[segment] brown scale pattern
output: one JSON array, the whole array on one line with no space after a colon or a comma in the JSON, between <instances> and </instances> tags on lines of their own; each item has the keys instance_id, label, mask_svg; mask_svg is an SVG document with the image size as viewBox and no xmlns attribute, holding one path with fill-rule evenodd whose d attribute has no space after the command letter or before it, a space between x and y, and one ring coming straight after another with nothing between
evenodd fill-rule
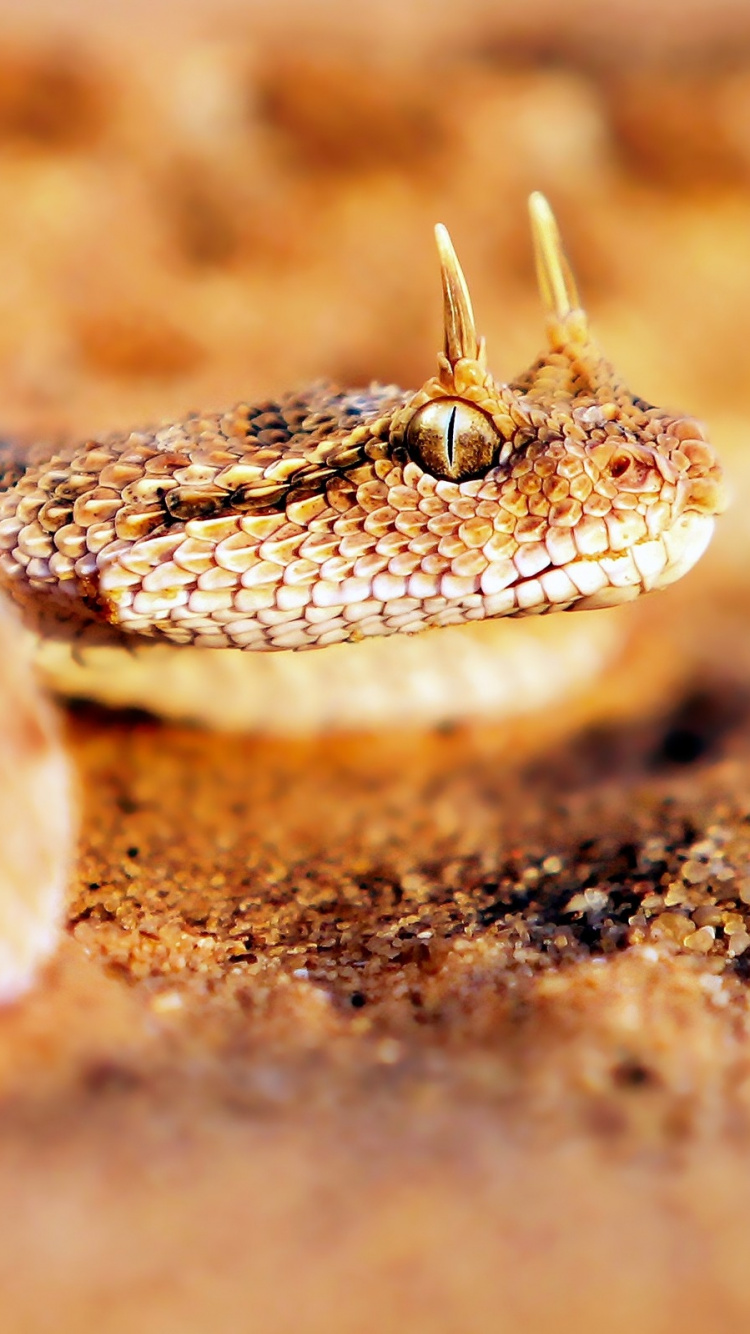
<instances>
[{"instance_id":1,"label":"brown scale pattern","mask_svg":"<svg viewBox=\"0 0 750 1334\"><path fill-rule=\"evenodd\" d=\"M440 360L440 374L411 395L392 386L345 391L319 384L306 393L144 431L118 434L30 463L19 479L10 454L10 486L0 501L0 580L43 630L67 637L110 638L129 633L210 647L299 649L502 616L611 605L673 581L692 565L706 546L721 498L719 465L697 422L650 407L629 395L591 341L580 311L550 326L551 350L511 385L497 384L485 369L482 355ZM414 459L408 431L421 407L445 398L478 410L496 444L491 465L481 476L459 481L433 476Z\"/></svg>"}]
</instances>

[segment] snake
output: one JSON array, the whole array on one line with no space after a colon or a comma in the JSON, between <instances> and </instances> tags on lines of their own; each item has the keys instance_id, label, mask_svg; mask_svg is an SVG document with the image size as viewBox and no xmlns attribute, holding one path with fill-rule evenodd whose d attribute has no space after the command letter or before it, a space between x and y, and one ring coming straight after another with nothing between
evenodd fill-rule
<instances>
[{"instance_id":1,"label":"snake","mask_svg":"<svg viewBox=\"0 0 750 1334\"><path fill-rule=\"evenodd\" d=\"M329 383L152 428L119 432L57 448L0 446L0 588L38 635L81 647L155 642L206 649L295 652L506 618L609 607L667 587L690 569L705 551L724 501L721 466L703 428L693 417L651 405L628 390L590 331L552 210L542 194L533 193L529 206L538 285L546 313L547 346L524 373L506 383L493 377L476 325L467 283L445 226L435 227L443 296L443 346L434 372L416 392L381 384L346 389Z\"/></svg>"}]
</instances>

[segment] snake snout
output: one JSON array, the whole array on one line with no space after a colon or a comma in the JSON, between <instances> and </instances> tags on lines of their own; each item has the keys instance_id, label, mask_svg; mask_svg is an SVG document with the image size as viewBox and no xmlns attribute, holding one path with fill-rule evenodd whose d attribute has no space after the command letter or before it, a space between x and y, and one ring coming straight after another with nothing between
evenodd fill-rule
<instances>
[{"instance_id":1,"label":"snake snout","mask_svg":"<svg viewBox=\"0 0 750 1334\"><path fill-rule=\"evenodd\" d=\"M664 480L663 499L668 502L670 514L661 536L661 542L668 561L649 587L661 589L677 581L695 565L705 552L713 535L715 517L725 508L726 498L722 471L715 452L701 423L694 419L681 417L663 422L656 441L655 453L659 459Z\"/></svg>"},{"instance_id":2,"label":"snake snout","mask_svg":"<svg viewBox=\"0 0 750 1334\"><path fill-rule=\"evenodd\" d=\"M681 418L671 423L659 442L662 447L662 453L679 478L678 491L682 513L692 512L707 517L713 517L721 513L726 506L727 500L722 469L702 423L690 418Z\"/></svg>"}]
</instances>

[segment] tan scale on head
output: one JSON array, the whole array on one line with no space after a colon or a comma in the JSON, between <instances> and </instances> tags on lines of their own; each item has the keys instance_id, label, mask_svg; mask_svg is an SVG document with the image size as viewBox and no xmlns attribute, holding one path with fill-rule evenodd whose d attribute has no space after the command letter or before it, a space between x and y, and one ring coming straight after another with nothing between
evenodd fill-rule
<instances>
[{"instance_id":1,"label":"tan scale on head","mask_svg":"<svg viewBox=\"0 0 750 1334\"><path fill-rule=\"evenodd\" d=\"M629 392L592 337L552 211L544 196L535 192L528 200L538 284L547 313L548 349L524 374L507 383L498 382L487 368L485 342L477 335L469 290L446 227L436 226L444 299L444 350L438 356L439 370L396 416L391 439L414 462L435 478L460 483L490 476L506 481L506 500L517 475L519 493L527 498L529 541L534 540L532 514L554 529L575 530L579 556L593 559L629 549L641 552L640 585L611 585L580 595L571 606L603 606L635 597L641 590L664 586L681 576L703 552L724 501L720 467L698 421L653 407ZM637 521L626 517L637 510L646 521L640 543ZM667 542L660 554L653 546L656 541ZM586 527L592 537L587 551Z\"/></svg>"},{"instance_id":2,"label":"tan scale on head","mask_svg":"<svg viewBox=\"0 0 750 1334\"><path fill-rule=\"evenodd\" d=\"M81 641L139 636L216 648L296 650L493 618L611 605L671 583L692 566L706 548L722 501L720 465L698 422L651 406L629 393L591 337L548 204L533 194L531 216L540 288L548 313L548 348L524 374L504 384L489 373L465 281L445 228L437 228L444 302L444 343L436 373L417 393L375 384L353 389L317 384L299 392L136 431L118 432L49 453L0 446L0 583L44 632Z\"/></svg>"}]
</instances>

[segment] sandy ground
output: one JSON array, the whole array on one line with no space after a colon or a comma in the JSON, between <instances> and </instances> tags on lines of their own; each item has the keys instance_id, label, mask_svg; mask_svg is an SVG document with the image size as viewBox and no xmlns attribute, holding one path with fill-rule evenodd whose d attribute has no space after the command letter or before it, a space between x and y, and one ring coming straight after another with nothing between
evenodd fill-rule
<instances>
[{"instance_id":1,"label":"sandy ground","mask_svg":"<svg viewBox=\"0 0 750 1334\"><path fill-rule=\"evenodd\" d=\"M466 264L494 367L511 374L531 358L542 335L522 201L531 187L550 192L601 339L640 394L705 415L726 459L735 501L702 568L653 606L624 609L619 664L569 708L522 721L303 740L212 734L80 703L66 707L66 734L79 777L84 820L65 944L34 995L0 1017L0 1288L4 1331L384 1331L733 1331L748 1322L746 1193L750 1171L750 731L746 426L750 208L749 67L740 6L684 24L678 57L669 47L669 10L626 62L603 33L579 5L566 32L549 15L503 44L499 11L473 10L472 34L440 5L432 26L414 20L408 41L373 44L300 11L296 42L288 10L262 22L253 10L153 9L141 20L81 4L66 9L66 34L41 3L21 17L0 8L0 364L4 426L28 436L84 433L277 390L321 375L418 383L430 371L439 309L429 229L437 216L449 222Z\"/></svg>"}]
</instances>

